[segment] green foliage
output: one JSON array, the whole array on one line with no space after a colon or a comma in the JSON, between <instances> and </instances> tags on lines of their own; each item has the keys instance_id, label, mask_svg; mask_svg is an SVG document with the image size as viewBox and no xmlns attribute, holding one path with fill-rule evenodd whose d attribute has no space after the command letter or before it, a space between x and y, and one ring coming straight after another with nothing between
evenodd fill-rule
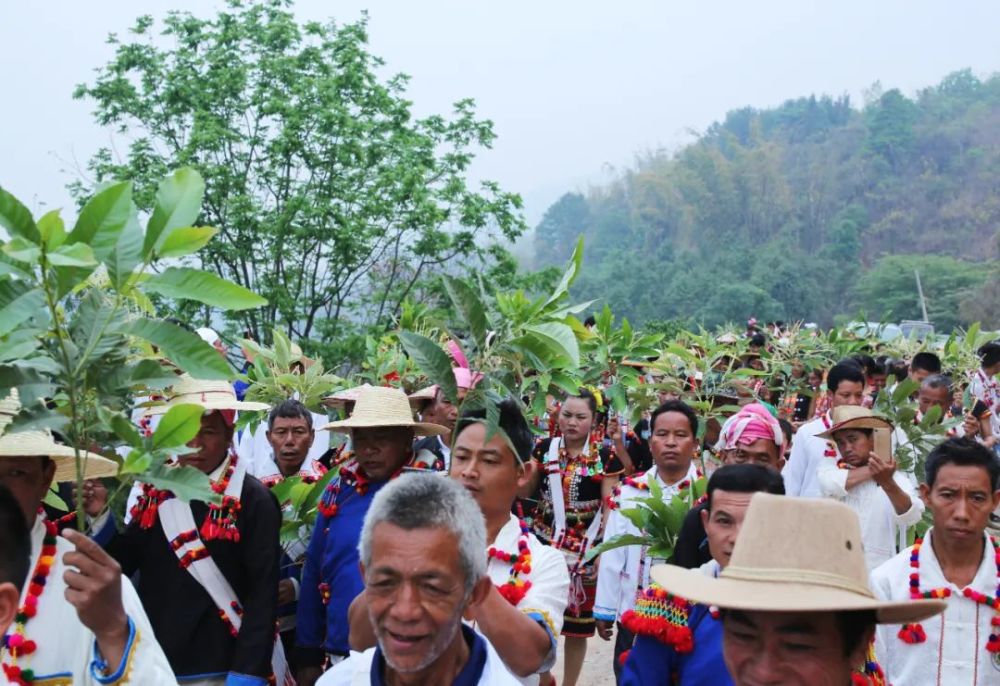
<instances>
[{"instance_id":1,"label":"green foliage","mask_svg":"<svg viewBox=\"0 0 1000 686\"><path fill-rule=\"evenodd\" d=\"M170 409L151 438L141 438L126 415L135 391L166 386L179 370L200 378L230 379L234 372L212 347L184 328L152 316L149 295L154 292L171 297L210 297L218 308L259 306L265 302L245 289L195 269L170 268L157 274L160 246L169 244L171 257L198 250L215 232L189 226L199 215L205 183L193 169L181 169L160 182L145 229L140 225L131 182L109 184L84 203L74 226L68 233L58 210L34 220L18 200L0 188L0 220L11 236L0 247L5 260L0 281L0 398L17 388L23 410L10 429L57 428L75 449L99 445L108 448L123 444L131 447L120 468L122 479L115 495L122 496L136 479L172 490L178 498L217 501L204 474L194 469L166 467L167 458L187 452L184 446L199 429L202 410L191 404ZM83 459L77 452L77 487L83 486ZM142 351L156 346L163 360L144 357ZM85 525L81 501L77 513L81 528Z\"/></svg>"},{"instance_id":2,"label":"green foliage","mask_svg":"<svg viewBox=\"0 0 1000 686\"><path fill-rule=\"evenodd\" d=\"M145 189L172 167L187 165L200 172L202 187L182 177L134 198L140 209L153 212L145 235L122 252L119 273L141 259L188 256L222 280L261 294L266 303L249 297L226 301L231 326L261 342L278 327L293 339L312 341L310 352L338 365L361 355L365 335L379 336L391 327L403 301L420 293L428 279L446 268L484 270L496 261L488 246L495 240L512 241L524 230L520 197L487 180L474 185L466 177L477 151L490 148L495 138L492 123L477 116L473 100L459 100L449 115L415 116L406 95L406 75L384 76L383 61L368 51L367 18L349 24L297 22L286 0L229 0L217 15L204 19L185 12L169 12L159 23L149 16L139 18L127 39L109 38L115 54L90 83L78 86L74 96L93 102L95 121L130 140L120 157L104 147L88 164L96 180L126 177ZM215 283L196 284L175 270L154 277L151 292L217 306L222 302ZM8 211L0 197L0 216L30 241L38 230L15 206ZM200 223L219 230L214 240ZM181 312L197 312L189 302Z\"/></svg>"},{"instance_id":3,"label":"green foliage","mask_svg":"<svg viewBox=\"0 0 1000 686\"><path fill-rule=\"evenodd\" d=\"M809 321L830 327L838 316L865 308L873 318L920 318L910 260L934 273L920 274L939 332L980 321L1000 329L1000 278L996 278L996 227L1000 222L1000 209L994 182L1000 159L994 133L1000 106L1000 74L982 80L963 70L909 98L897 90L873 89L864 108L852 107L849 98L800 98L771 109L735 110L678 151L649 153L606 185L581 194L566 194L550 207L535 230L536 267L560 262L580 234L588 241L587 261L572 294L581 299L602 299L615 305L615 314L641 326L651 321L678 319L710 327L743 322L752 315L759 320ZM937 256L939 261L923 263L925 256Z\"/></svg>"}]
</instances>

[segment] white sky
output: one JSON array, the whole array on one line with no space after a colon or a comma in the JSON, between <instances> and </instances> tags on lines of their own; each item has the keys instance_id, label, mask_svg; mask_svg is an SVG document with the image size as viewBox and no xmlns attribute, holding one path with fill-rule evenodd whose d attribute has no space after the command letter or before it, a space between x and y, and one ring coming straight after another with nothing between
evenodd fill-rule
<instances>
[{"instance_id":1,"label":"white sky","mask_svg":"<svg viewBox=\"0 0 1000 686\"><path fill-rule=\"evenodd\" d=\"M574 0L485 2L481 0L400 0L342 1L298 0L294 9L301 19L356 20L363 9L370 11L371 51L387 60L389 70L413 76L409 93L418 114L445 113L456 99L474 97L481 115L494 121L499 138L493 150L481 155L473 175L493 179L525 196L527 220L533 225L559 195L605 178L609 168L627 166L635 154L656 147L675 148L730 110L747 105L764 107L807 94L848 94L860 105L862 91L877 80L910 94L965 66L982 76L1000 70L1000 3L990 0L883 0L708 2L701 0ZM91 104L70 99L75 84L92 79L92 70L112 57L104 39L109 31L124 33L138 14L161 16L169 9L188 9L204 15L221 4L210 0L121 0L18 2L0 1L0 183L32 207L72 207L65 185L74 178L74 159L81 165L110 137L90 120Z\"/></svg>"}]
</instances>

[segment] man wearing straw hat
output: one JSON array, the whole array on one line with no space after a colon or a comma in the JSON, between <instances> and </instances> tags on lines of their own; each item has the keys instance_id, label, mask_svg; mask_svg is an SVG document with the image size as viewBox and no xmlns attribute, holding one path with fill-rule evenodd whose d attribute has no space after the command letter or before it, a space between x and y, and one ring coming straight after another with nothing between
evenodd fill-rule
<instances>
[{"instance_id":1,"label":"man wearing straw hat","mask_svg":"<svg viewBox=\"0 0 1000 686\"><path fill-rule=\"evenodd\" d=\"M789 498L758 492L752 498L727 567L715 579L700 572L663 564L652 569L652 578L669 593L720 610L723 626L723 652L726 665L735 686L820 686L882 683L878 668L866 659L877 624L919 622L942 612L946 604L939 600L880 601L869 588L857 516L849 507L833 501Z\"/></svg>"},{"instance_id":2,"label":"man wearing straw hat","mask_svg":"<svg viewBox=\"0 0 1000 686\"><path fill-rule=\"evenodd\" d=\"M937 445L925 462L925 483L920 484L920 493L933 515L933 527L913 545L875 570L870 577L876 596L895 601L933 597L942 599L947 608L942 616L918 624L916 619L898 620L877 630L876 653L891 683L904 686L982 686L1000 683L1000 604L997 600L1000 581L1000 541L985 531L991 511L1000 504L1000 462L989 449L969 438L954 438Z\"/></svg>"},{"instance_id":3,"label":"man wearing straw hat","mask_svg":"<svg viewBox=\"0 0 1000 686\"><path fill-rule=\"evenodd\" d=\"M109 549L129 575L139 571L139 593L175 673L187 684L225 684L229 686L263 686L274 673L279 686L290 682L281 644L275 640L281 513L271 492L248 473L234 451L232 438L237 410L265 410L267 405L238 401L230 383L200 380L183 375L170 390L168 402L148 409L152 414L164 414L174 406L192 404L203 408L200 431L187 445L194 451L180 456L178 462L207 474L215 492L222 496L221 505L181 501L169 493L145 484L126 530L110 542Z\"/></svg>"},{"instance_id":4,"label":"man wearing straw hat","mask_svg":"<svg viewBox=\"0 0 1000 686\"><path fill-rule=\"evenodd\" d=\"M330 481L319 502L319 511L306 556L296 620L300 685L311 686L320 675L325 659L334 663L347 657L350 651L348 613L351 602L365 587L359 571L357 545L366 512L376 493L401 472L411 459L414 436L440 435L448 431L444 426L414 421L409 400L403 390L381 387L367 387L360 390L351 416L347 419L327 424L326 429L350 434L354 457L342 466L338 477Z\"/></svg>"},{"instance_id":5,"label":"man wearing straw hat","mask_svg":"<svg viewBox=\"0 0 1000 686\"><path fill-rule=\"evenodd\" d=\"M0 483L9 489L22 508L25 521L30 525L31 573L21 593L20 608L0 647L0 659L6 679L20 686L36 683L87 685L96 684L176 684L176 680L135 591L128 579L123 578L118 564L94 542L76 531L64 530L60 536L55 522L49 521L40 513L42 500L52 483L76 481L76 460L73 448L56 443L48 431L23 431L0 436ZM81 451L84 478L95 479L116 475L117 463L92 453ZM7 428L20 409L14 397L0 402L0 432Z\"/></svg>"}]
</instances>

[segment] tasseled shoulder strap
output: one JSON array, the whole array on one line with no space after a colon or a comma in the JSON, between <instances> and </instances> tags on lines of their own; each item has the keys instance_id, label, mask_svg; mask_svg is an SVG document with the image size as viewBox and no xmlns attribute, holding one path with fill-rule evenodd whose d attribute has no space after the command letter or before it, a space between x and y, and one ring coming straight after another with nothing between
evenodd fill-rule
<instances>
[{"instance_id":1,"label":"tasseled shoulder strap","mask_svg":"<svg viewBox=\"0 0 1000 686\"><path fill-rule=\"evenodd\" d=\"M634 609L625 612L622 616L621 621L623 626L637 635L648 636L670 646L679 653L690 653L694 647L692 629L689 625L690 615L694 604L685 599L670 593L653 582L648 588L643 589L637 597Z\"/></svg>"}]
</instances>

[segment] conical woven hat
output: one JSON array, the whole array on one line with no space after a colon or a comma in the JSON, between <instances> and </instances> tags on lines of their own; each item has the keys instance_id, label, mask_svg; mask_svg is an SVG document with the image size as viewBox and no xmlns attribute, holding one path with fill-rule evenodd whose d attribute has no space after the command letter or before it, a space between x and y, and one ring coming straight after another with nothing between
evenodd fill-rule
<instances>
[{"instance_id":1,"label":"conical woven hat","mask_svg":"<svg viewBox=\"0 0 1000 686\"><path fill-rule=\"evenodd\" d=\"M371 386L361 388L353 412L348 419L328 424L321 428L331 431L345 433L358 428L393 427L405 427L412 428L415 434L422 436L448 434L448 428L439 425L414 421L409 399L401 389Z\"/></svg>"},{"instance_id":2,"label":"conical woven hat","mask_svg":"<svg viewBox=\"0 0 1000 686\"><path fill-rule=\"evenodd\" d=\"M876 599L870 591L858 517L850 507L833 500L779 496L757 492L752 498L729 564L718 578L707 577L698 570L689 570L670 565L656 565L651 572L653 579L669 592L692 601L727 609L780 612L875 611L879 623L900 624L922 621L943 611L947 603L942 600L925 600L886 602Z\"/></svg>"},{"instance_id":3,"label":"conical woven hat","mask_svg":"<svg viewBox=\"0 0 1000 686\"><path fill-rule=\"evenodd\" d=\"M56 442L48 430L33 430L7 433L7 429L13 421L20 410L20 405L15 391L0 403L0 459L10 457L49 457L56 465L54 482L71 482L76 480L76 462L73 448ZM118 464L114 461L91 452L81 450L80 454L83 464L84 479L91 479L115 476L118 471Z\"/></svg>"},{"instance_id":4,"label":"conical woven hat","mask_svg":"<svg viewBox=\"0 0 1000 686\"><path fill-rule=\"evenodd\" d=\"M201 405L206 411L219 410L233 410L258 411L270 409L266 403L246 401L239 401L231 384L225 381L196 379L185 373L173 385L169 390L169 398L166 403L147 407L145 415L155 415L164 414L176 405L187 404Z\"/></svg>"}]
</instances>

